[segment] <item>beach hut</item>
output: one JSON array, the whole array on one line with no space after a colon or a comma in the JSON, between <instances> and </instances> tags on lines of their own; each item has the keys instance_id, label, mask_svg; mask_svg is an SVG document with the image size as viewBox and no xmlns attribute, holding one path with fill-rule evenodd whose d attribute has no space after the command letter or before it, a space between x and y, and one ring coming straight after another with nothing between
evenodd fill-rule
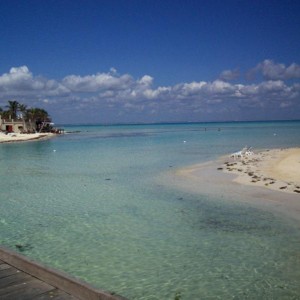
<instances>
[{"instance_id":1,"label":"beach hut","mask_svg":"<svg viewBox=\"0 0 300 300\"><path fill-rule=\"evenodd\" d=\"M0 116L0 129L1 131L10 132L21 133L27 130L26 124L24 120L22 119L13 119L10 117L7 119L2 119L1 114Z\"/></svg>"}]
</instances>

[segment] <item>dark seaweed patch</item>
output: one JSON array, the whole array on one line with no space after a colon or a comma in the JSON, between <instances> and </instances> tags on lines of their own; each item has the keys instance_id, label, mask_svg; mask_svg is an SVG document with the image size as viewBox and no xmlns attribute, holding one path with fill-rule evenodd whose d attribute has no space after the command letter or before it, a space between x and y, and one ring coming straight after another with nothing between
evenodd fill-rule
<instances>
[{"instance_id":1,"label":"dark seaweed patch","mask_svg":"<svg viewBox=\"0 0 300 300\"><path fill-rule=\"evenodd\" d=\"M23 244L25 245L21 244L16 244L15 247L16 247L18 251L22 252L33 249L33 246L29 244Z\"/></svg>"}]
</instances>

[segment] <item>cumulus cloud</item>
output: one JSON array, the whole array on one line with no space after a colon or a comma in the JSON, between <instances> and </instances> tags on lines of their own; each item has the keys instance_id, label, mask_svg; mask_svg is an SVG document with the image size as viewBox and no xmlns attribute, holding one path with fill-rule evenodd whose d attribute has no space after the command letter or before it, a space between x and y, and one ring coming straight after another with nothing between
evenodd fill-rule
<instances>
[{"instance_id":1,"label":"cumulus cloud","mask_svg":"<svg viewBox=\"0 0 300 300\"><path fill-rule=\"evenodd\" d=\"M17 68L14 67L10 69L9 73L4 73L0 78L0 91L3 91L15 88L19 86L20 86L24 89L31 89L29 88L35 89L40 86L39 82L35 81L32 80L32 75L29 71L29 70L26 66L22 66Z\"/></svg>"},{"instance_id":2,"label":"cumulus cloud","mask_svg":"<svg viewBox=\"0 0 300 300\"><path fill-rule=\"evenodd\" d=\"M240 76L240 71L237 69L233 70L226 70L222 72L221 73L219 77L220 80L231 81L239 78Z\"/></svg>"},{"instance_id":3,"label":"cumulus cloud","mask_svg":"<svg viewBox=\"0 0 300 300\"><path fill-rule=\"evenodd\" d=\"M69 90L58 82L54 80L48 80L41 77L33 77L27 66L23 66L19 67L14 67L10 69L9 73L5 73L0 76L0 97L21 96L31 95L32 96L39 94L56 96L68 94Z\"/></svg>"},{"instance_id":4,"label":"cumulus cloud","mask_svg":"<svg viewBox=\"0 0 300 300\"><path fill-rule=\"evenodd\" d=\"M152 85L153 81L153 78L151 76L147 75L143 76L139 81L138 79L138 83L142 85L147 86L147 87Z\"/></svg>"},{"instance_id":5,"label":"cumulus cloud","mask_svg":"<svg viewBox=\"0 0 300 300\"><path fill-rule=\"evenodd\" d=\"M165 116L166 120L173 115L186 115L209 114L213 117L213 113L220 114L227 114L231 111L248 111L244 108L253 108L270 107L270 111L278 109L295 111L300 108L300 84L296 82L288 83L284 80L292 78L299 78L299 65L293 64L287 67L282 64L277 64L269 60L255 66L255 72L261 72L266 79L258 83L245 84L241 83L232 84L228 81L239 76L238 70L222 72L218 80L210 81L196 81L181 83L169 86L155 86L153 77L149 75L144 75L137 79L128 74L118 74L117 70L112 68L106 73L100 73L83 76L77 75L69 75L60 80L54 79L49 79L39 76L34 76L26 66L11 68L9 72L0 75L0 103L3 107L11 97L30 106L39 104L51 109L55 113L71 112L78 115L85 113L87 119L92 114L96 115L100 112L114 112L114 115L124 115L128 116L144 113L152 117L156 115Z\"/></svg>"},{"instance_id":6,"label":"cumulus cloud","mask_svg":"<svg viewBox=\"0 0 300 300\"><path fill-rule=\"evenodd\" d=\"M102 90L120 89L124 89L129 88L133 80L131 76L126 74L119 77L109 73L98 73L100 74L84 76L85 77L74 75L70 75L66 77L62 80L62 83L65 87L74 92L94 92Z\"/></svg>"},{"instance_id":7,"label":"cumulus cloud","mask_svg":"<svg viewBox=\"0 0 300 300\"><path fill-rule=\"evenodd\" d=\"M272 80L286 80L291 79L300 78L300 65L293 63L291 65L287 66L285 64L277 63L271 60L264 60L264 61L260 63L254 68L249 71L248 75L250 75L250 78L255 75L259 73L261 73L264 78Z\"/></svg>"}]
</instances>

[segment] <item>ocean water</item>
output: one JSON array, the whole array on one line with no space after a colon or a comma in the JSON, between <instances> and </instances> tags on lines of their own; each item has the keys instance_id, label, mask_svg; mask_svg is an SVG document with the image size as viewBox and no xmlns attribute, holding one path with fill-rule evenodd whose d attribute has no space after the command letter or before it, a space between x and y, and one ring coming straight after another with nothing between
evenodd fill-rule
<instances>
[{"instance_id":1,"label":"ocean water","mask_svg":"<svg viewBox=\"0 0 300 300\"><path fill-rule=\"evenodd\" d=\"M232 195L219 196L212 193L195 193L178 188L163 181L164 177L174 170L190 165L215 159L222 155L239 150L246 145L258 149L300 146L300 122L216 123L107 126L64 126L69 133L49 140L11 144L0 144L0 243L38 261L84 280L99 288L133 299L300 299L300 226L276 215L246 202L231 201Z\"/></svg>"}]
</instances>

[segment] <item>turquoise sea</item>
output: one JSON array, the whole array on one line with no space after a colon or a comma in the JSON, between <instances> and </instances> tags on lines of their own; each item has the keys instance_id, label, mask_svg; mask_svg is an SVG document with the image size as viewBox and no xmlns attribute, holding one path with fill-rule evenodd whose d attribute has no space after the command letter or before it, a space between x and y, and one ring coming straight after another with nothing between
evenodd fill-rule
<instances>
[{"instance_id":1,"label":"turquoise sea","mask_svg":"<svg viewBox=\"0 0 300 300\"><path fill-rule=\"evenodd\" d=\"M131 299L300 299L300 224L243 201L233 201L234 196L229 193L221 195L203 192L197 193L169 184L164 179L174 170L187 166L216 159L221 156L241 149L246 145L258 149L300 146L300 121L287 122L254 122L102 126L98 125L64 126L69 133L48 140L0 145L0 244L15 250L38 261L82 279L101 289L112 291ZM16 245L22 246L19 250Z\"/></svg>"}]
</instances>

